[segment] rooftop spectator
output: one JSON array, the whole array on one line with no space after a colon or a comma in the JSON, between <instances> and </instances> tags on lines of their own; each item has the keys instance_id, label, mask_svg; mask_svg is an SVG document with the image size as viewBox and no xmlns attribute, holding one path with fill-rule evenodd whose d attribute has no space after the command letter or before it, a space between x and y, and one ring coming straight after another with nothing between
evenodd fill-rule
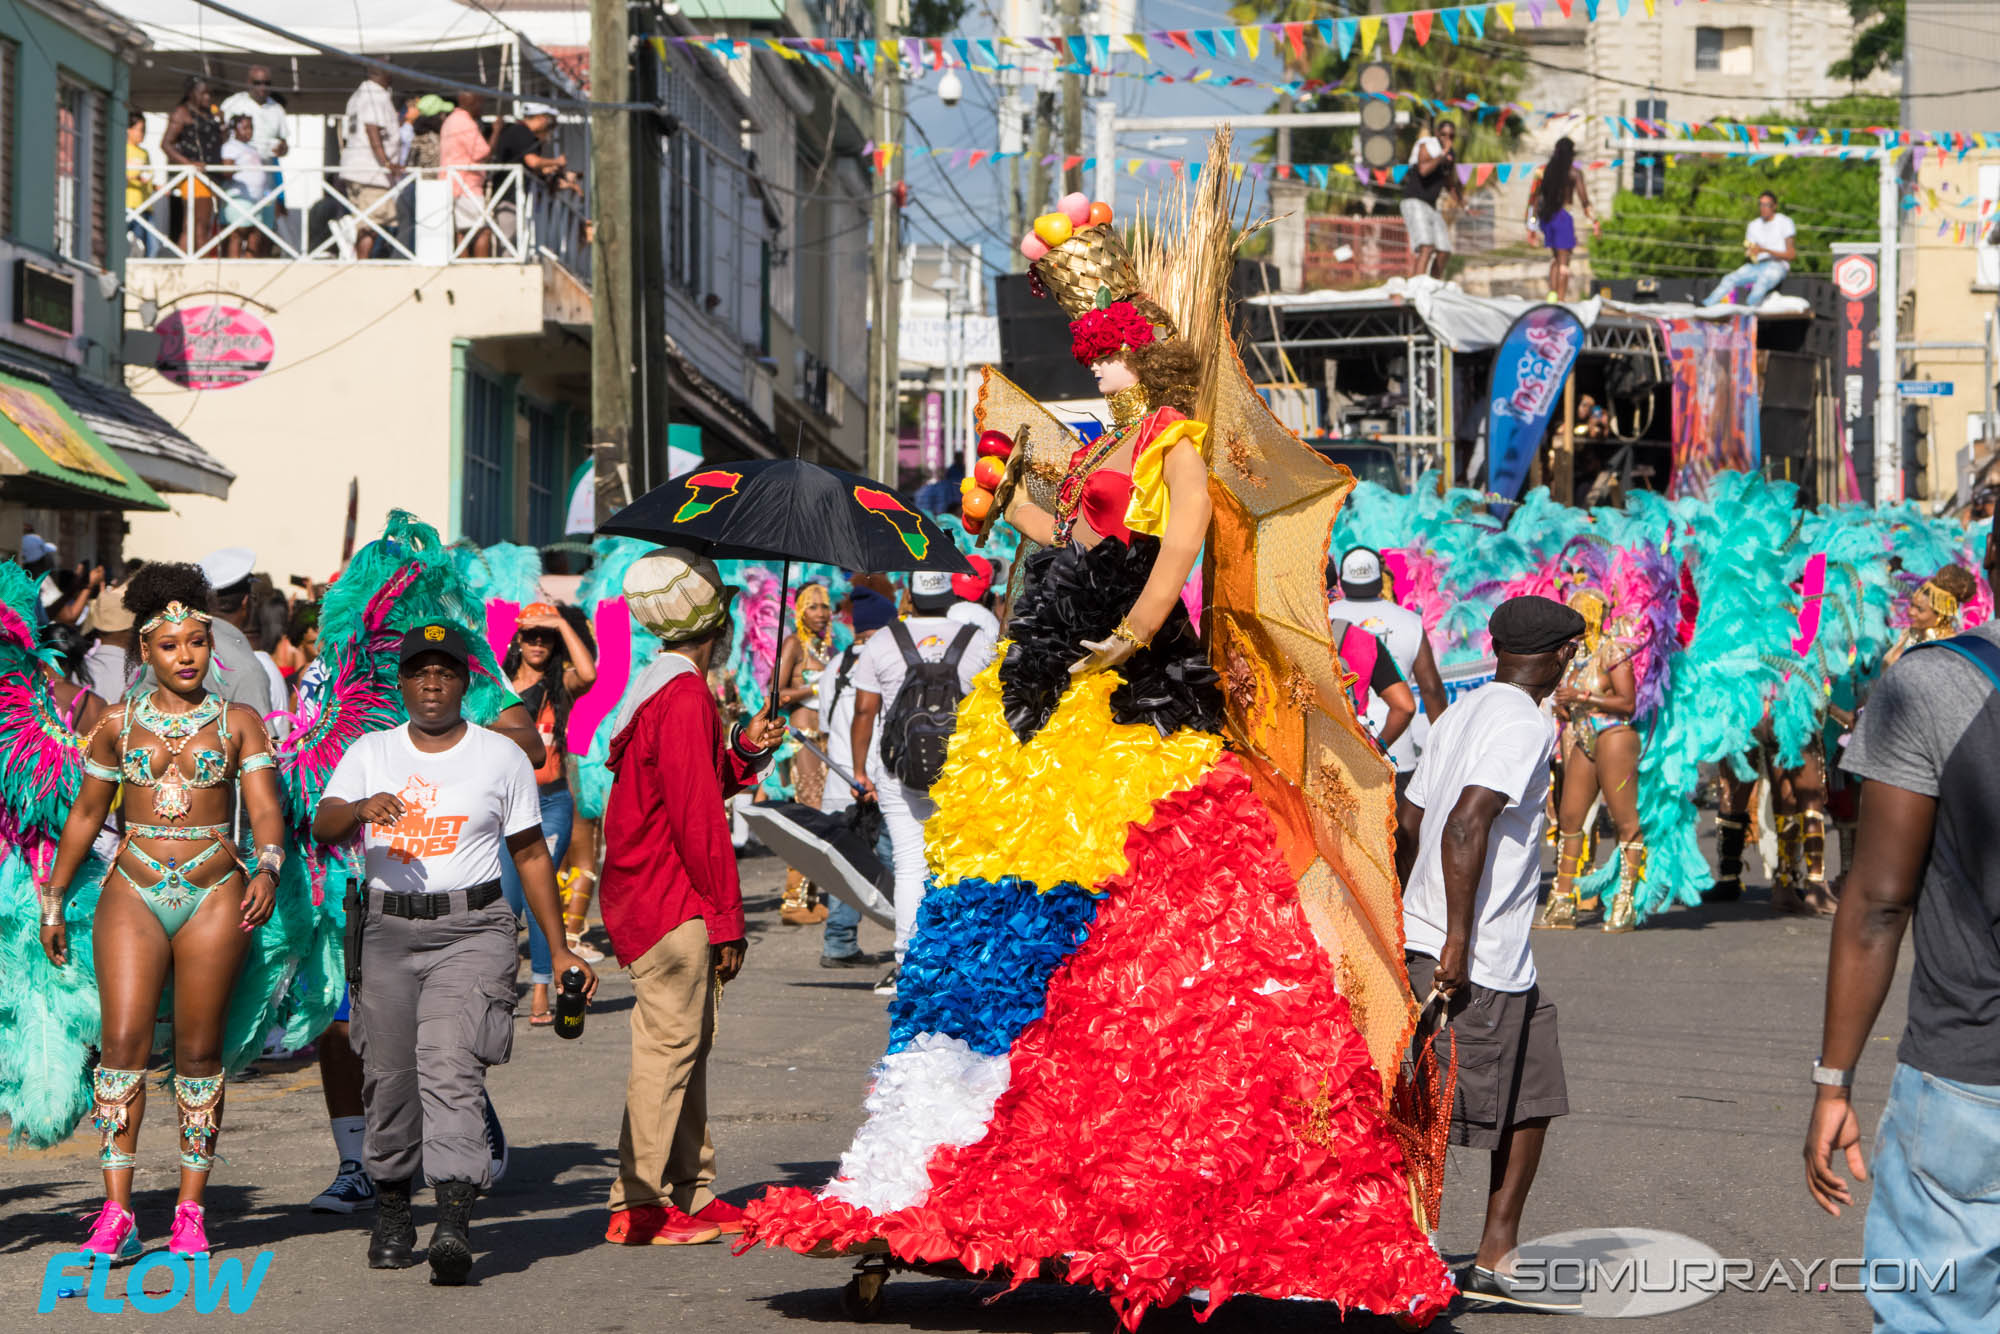
<instances>
[{"instance_id":1,"label":"rooftop spectator","mask_svg":"<svg viewBox=\"0 0 2000 1334\"><path fill-rule=\"evenodd\" d=\"M344 192L357 211L355 250L357 259L369 259L394 221L393 206L386 202L401 170L395 160L399 121L389 90L390 77L385 67L372 66L347 103L342 124L342 152L338 174Z\"/></svg>"}]
</instances>

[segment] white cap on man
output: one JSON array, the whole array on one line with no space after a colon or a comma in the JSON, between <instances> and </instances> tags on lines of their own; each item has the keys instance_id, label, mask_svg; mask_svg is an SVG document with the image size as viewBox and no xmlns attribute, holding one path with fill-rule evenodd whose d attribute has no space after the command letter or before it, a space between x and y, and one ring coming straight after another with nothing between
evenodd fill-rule
<instances>
[{"instance_id":1,"label":"white cap on man","mask_svg":"<svg viewBox=\"0 0 2000 1334\"><path fill-rule=\"evenodd\" d=\"M949 573L934 571L919 571L911 574L909 586L912 604L921 613L941 613L949 609L958 599Z\"/></svg>"},{"instance_id":2,"label":"white cap on man","mask_svg":"<svg viewBox=\"0 0 2000 1334\"><path fill-rule=\"evenodd\" d=\"M541 102L525 102L520 105L519 118L524 121L537 116L546 116L554 119L557 115L555 109L548 104Z\"/></svg>"},{"instance_id":3,"label":"white cap on man","mask_svg":"<svg viewBox=\"0 0 2000 1334\"><path fill-rule=\"evenodd\" d=\"M1339 566L1339 579L1343 595L1350 600L1373 600L1383 597L1383 564L1379 553L1368 547L1354 547L1346 553Z\"/></svg>"}]
</instances>

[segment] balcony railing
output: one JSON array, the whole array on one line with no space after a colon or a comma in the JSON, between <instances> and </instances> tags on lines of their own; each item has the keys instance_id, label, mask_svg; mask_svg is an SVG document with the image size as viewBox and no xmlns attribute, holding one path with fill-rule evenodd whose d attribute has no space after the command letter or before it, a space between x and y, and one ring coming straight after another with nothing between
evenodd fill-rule
<instances>
[{"instance_id":1,"label":"balcony railing","mask_svg":"<svg viewBox=\"0 0 2000 1334\"><path fill-rule=\"evenodd\" d=\"M132 259L185 262L256 258L345 263L360 258L360 241L368 239L371 261L423 264L524 264L548 256L587 282L591 268L588 227L579 196L547 185L521 165L485 165L406 171L367 209L354 200L331 168L264 169L265 189L255 198L234 188L242 167L137 166L128 171L128 183L146 191L143 200L125 210ZM283 219L277 211L281 200L289 206Z\"/></svg>"}]
</instances>

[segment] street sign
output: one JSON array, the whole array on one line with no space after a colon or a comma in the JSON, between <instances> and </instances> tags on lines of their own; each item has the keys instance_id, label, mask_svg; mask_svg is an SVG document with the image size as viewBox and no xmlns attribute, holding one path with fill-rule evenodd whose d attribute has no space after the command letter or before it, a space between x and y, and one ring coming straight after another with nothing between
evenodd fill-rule
<instances>
[{"instance_id":1,"label":"street sign","mask_svg":"<svg viewBox=\"0 0 2000 1334\"><path fill-rule=\"evenodd\" d=\"M1906 398L1931 398L1952 397L1954 389L1953 383L1945 381L1925 381L1910 380L1897 382L1898 396Z\"/></svg>"}]
</instances>

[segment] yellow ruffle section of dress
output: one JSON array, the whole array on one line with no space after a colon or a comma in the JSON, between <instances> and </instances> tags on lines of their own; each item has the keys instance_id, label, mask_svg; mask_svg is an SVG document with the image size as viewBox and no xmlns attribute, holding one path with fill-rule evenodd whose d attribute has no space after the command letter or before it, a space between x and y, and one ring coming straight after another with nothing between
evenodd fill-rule
<instances>
[{"instance_id":1,"label":"yellow ruffle section of dress","mask_svg":"<svg viewBox=\"0 0 2000 1334\"><path fill-rule=\"evenodd\" d=\"M1111 670L1086 677L1071 685L1048 724L1024 745L1018 741L1003 715L998 660L980 675L960 709L945 768L930 793L938 808L926 827L927 869L940 884L975 877L996 881L1011 874L1046 890L1066 881L1096 890L1128 869L1125 847L1131 825L1149 820L1156 801L1197 784L1223 749L1220 737L1191 731L1163 737L1151 726L1114 723L1108 699L1122 680Z\"/></svg>"},{"instance_id":2,"label":"yellow ruffle section of dress","mask_svg":"<svg viewBox=\"0 0 2000 1334\"><path fill-rule=\"evenodd\" d=\"M1134 458L1132 466L1132 491L1125 518L1126 526L1133 531L1159 538L1165 535L1169 513L1169 491L1164 474L1164 463L1172 448L1183 439L1192 444L1206 461L1207 455L1205 444L1208 428L1204 423L1185 419L1168 425Z\"/></svg>"}]
</instances>

